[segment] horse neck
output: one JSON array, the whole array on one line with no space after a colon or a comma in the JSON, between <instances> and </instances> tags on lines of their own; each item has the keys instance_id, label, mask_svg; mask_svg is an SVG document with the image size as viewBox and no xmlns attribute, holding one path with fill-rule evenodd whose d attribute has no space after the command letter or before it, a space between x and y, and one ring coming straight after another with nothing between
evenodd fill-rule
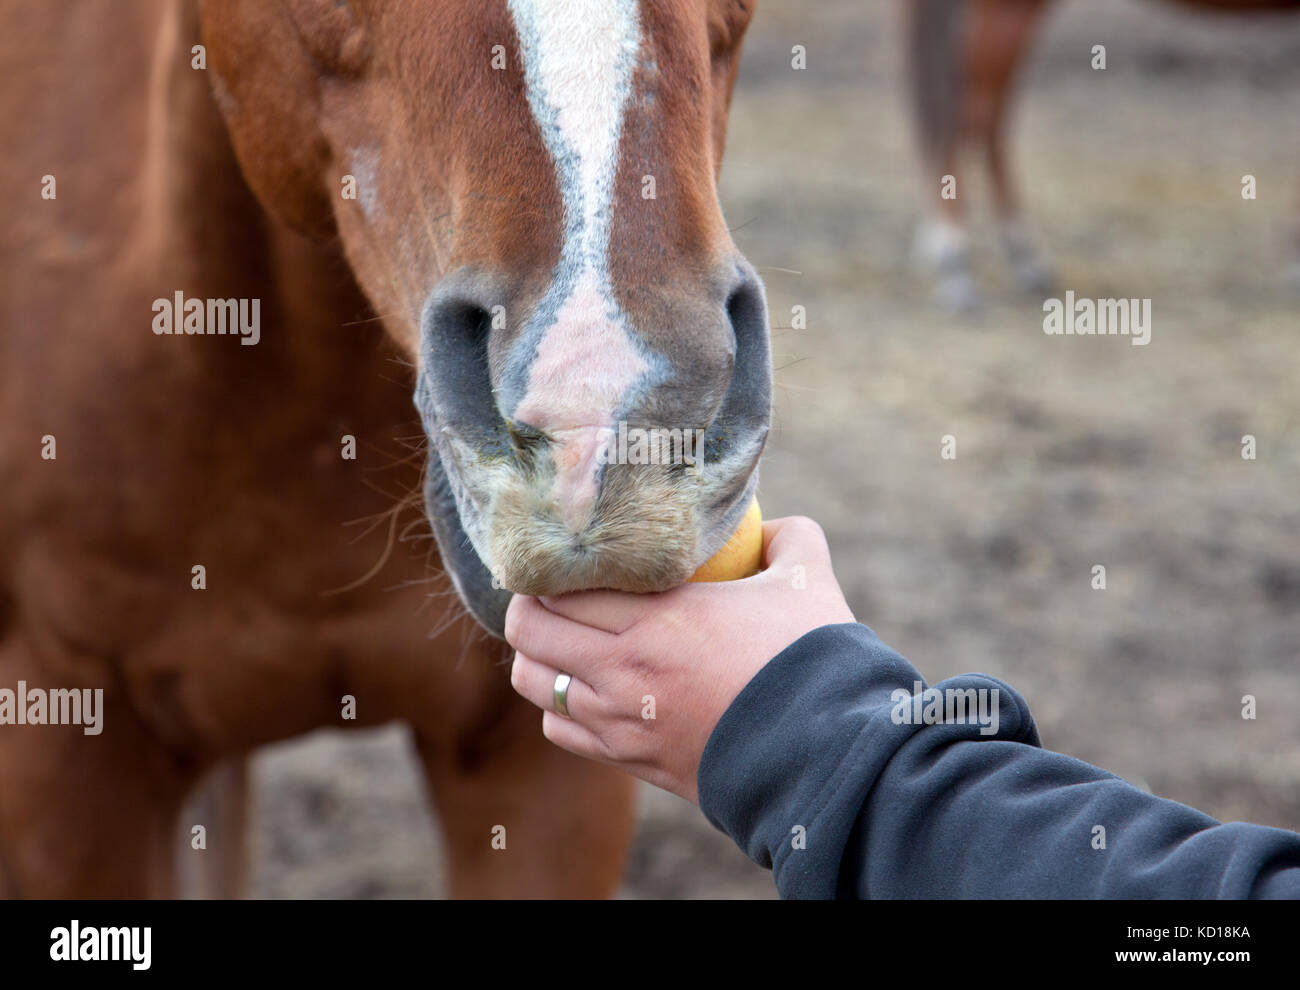
<instances>
[{"instance_id":1,"label":"horse neck","mask_svg":"<svg viewBox=\"0 0 1300 990\"><path fill-rule=\"evenodd\" d=\"M190 48L200 37L196 1L165 4L155 40L148 89L147 134L141 178L138 241L149 259L177 279L201 278L214 258L225 263L238 259L246 264L265 264L266 229L260 209L241 177L235 155L211 92L206 71L191 68Z\"/></svg>"}]
</instances>

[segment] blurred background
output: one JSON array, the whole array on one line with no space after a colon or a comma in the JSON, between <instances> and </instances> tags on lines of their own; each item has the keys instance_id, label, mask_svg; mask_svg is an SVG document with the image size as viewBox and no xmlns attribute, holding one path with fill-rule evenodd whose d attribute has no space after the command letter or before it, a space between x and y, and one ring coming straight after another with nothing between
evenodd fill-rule
<instances>
[{"instance_id":1,"label":"blurred background","mask_svg":"<svg viewBox=\"0 0 1300 990\"><path fill-rule=\"evenodd\" d=\"M734 238L767 282L779 391L760 495L766 515L810 514L826 528L839 577L855 614L933 681L975 670L1005 679L1027 697L1045 743L1217 817L1300 830L1300 300L1282 291L1289 235L1300 214L1300 17L1222 17L1146 0L1062 0L1048 17L1023 76L1011 140L1030 225L1061 283L1083 297L1151 297L1154 331L1146 348L1115 338L1046 337L1041 300L1019 295L1000 260L978 170L967 168L964 198L974 203L975 264L988 304L978 316L955 318L932 305L930 280L909 263L923 193L903 83L901 4L884 0L760 0L736 91L721 193ZM321 732L258 755L249 894L260 897L441 897L438 837L402 727L369 732ZM646 786L624 897L774 897L771 880L685 802ZM1089 68L1092 45L1107 45L1107 70ZM1241 176L1256 175L1259 199L1242 201ZM957 437L957 460L939 459L942 435ZM791 70L791 46L807 46L808 69ZM789 331L792 306L806 307L807 329ZM1257 460L1241 459L1242 435L1257 437ZM1091 589L1093 565L1106 566L1107 590ZM1257 698L1258 719L1240 717L1245 694Z\"/></svg>"}]
</instances>

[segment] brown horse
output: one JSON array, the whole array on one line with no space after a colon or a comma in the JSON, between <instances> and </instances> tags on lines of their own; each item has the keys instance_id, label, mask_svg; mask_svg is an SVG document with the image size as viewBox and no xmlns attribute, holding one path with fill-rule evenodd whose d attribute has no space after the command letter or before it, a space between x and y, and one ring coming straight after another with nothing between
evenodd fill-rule
<instances>
[{"instance_id":1,"label":"brown horse","mask_svg":"<svg viewBox=\"0 0 1300 990\"><path fill-rule=\"evenodd\" d=\"M4 207L0 372L0 891L12 896L162 896L174 890L173 836L183 799L210 770L226 784L181 831L210 891L231 893L239 871L241 761L254 747L321 727L409 722L446 835L454 895L608 896L617 886L634 821L632 778L566 754L543 739L536 711L511 691L500 630L511 592L556 594L589 586L653 592L680 583L723 542L751 498L770 417L770 358L763 289L729 237L715 191L727 113L751 0L132 0L31 3L0 3ZM600 439L615 425L705 431L703 464L604 464Z\"/></svg>"},{"instance_id":2,"label":"brown horse","mask_svg":"<svg viewBox=\"0 0 1300 990\"><path fill-rule=\"evenodd\" d=\"M961 198L943 195L944 176L957 176L962 154L969 149L983 158L988 170L1001 247L1017 283L1027 292L1038 294L1050 291L1055 281L1021 222L1019 200L1008 165L1007 142L1008 111L1016 77L1050 0L906 0L911 101L925 168L929 214L917 234L917 260L935 272L937 300L946 307L960 312L979 303L969 266L969 247ZM1231 13L1300 12L1300 0L1175 0L1181 5ZM1300 229L1292 275L1300 286Z\"/></svg>"}]
</instances>

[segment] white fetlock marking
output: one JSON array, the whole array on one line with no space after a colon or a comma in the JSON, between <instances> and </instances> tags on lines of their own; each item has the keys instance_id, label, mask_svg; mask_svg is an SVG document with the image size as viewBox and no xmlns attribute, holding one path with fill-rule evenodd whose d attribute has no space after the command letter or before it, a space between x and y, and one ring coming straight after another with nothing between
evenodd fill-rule
<instances>
[{"instance_id":1,"label":"white fetlock marking","mask_svg":"<svg viewBox=\"0 0 1300 990\"><path fill-rule=\"evenodd\" d=\"M928 218L917 227L913 256L916 262L923 267L931 270L949 267L964 260L969 252L969 236L964 227L942 219Z\"/></svg>"}]
</instances>

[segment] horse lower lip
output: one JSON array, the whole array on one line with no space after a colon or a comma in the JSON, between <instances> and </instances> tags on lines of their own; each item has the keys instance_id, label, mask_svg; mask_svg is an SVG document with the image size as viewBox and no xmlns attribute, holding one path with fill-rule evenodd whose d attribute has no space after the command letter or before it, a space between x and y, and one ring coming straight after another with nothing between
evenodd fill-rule
<instances>
[{"instance_id":1,"label":"horse lower lip","mask_svg":"<svg viewBox=\"0 0 1300 990\"><path fill-rule=\"evenodd\" d=\"M640 552L620 553L610 547L597 552L589 547L574 547L515 559L499 569L498 582L516 593L535 595L558 595L582 590L605 589L639 593L651 593L665 591L684 583L691 573L690 554L665 551L651 558Z\"/></svg>"}]
</instances>

